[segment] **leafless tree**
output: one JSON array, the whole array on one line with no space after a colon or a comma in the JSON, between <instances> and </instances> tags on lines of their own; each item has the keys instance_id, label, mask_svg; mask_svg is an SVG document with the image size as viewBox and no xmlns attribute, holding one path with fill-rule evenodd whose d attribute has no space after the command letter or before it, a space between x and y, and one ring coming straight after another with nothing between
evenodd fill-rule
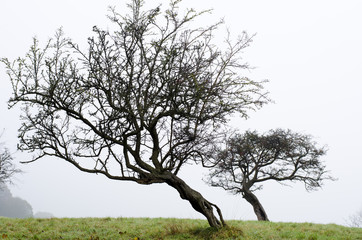
<instances>
[{"instance_id":1,"label":"leafless tree","mask_svg":"<svg viewBox=\"0 0 362 240\"><path fill-rule=\"evenodd\" d=\"M7 183L11 183L11 179L13 176L15 174L20 172L20 170L16 168L14 164L13 163L13 159L11 154L10 153L9 149L5 147L3 143L0 143L0 189ZM1 138L1 134L0 136Z\"/></svg>"},{"instance_id":2,"label":"leafless tree","mask_svg":"<svg viewBox=\"0 0 362 240\"><path fill-rule=\"evenodd\" d=\"M6 64L13 88L13 96L10 100L10 106L21 103L23 107L22 124L20 131L20 150L39 153L30 162L35 161L46 156L53 156L63 159L82 171L90 173L102 174L111 179L125 181L133 181L141 184L166 183L178 191L182 199L188 200L194 209L204 215L212 227L220 227L224 225L220 209L187 184L176 175L186 163L200 163L208 167L204 154L212 144L223 136L223 128L233 112L247 118L247 112L258 108L269 101L262 90L263 82L254 81L242 76L242 70L248 67L240 62L243 49L249 45L251 39L245 32L233 42L227 33L223 49L214 43L214 35L222 21L207 27L191 28L193 20L205 12L198 13L191 9L182 16L178 14L178 1L171 1L169 8L162 13L161 6L147 11L143 10L143 0L132 0L128 6L132 14L122 16L112 9L109 18L116 28L114 32L93 27L94 35L88 39L88 49L84 51L81 47L65 37L60 29L56 35L44 48L40 48L36 39L27 56L12 62L7 59L1 61ZM214 207L218 213L218 217L213 213Z\"/></svg>"},{"instance_id":3,"label":"leafless tree","mask_svg":"<svg viewBox=\"0 0 362 240\"><path fill-rule=\"evenodd\" d=\"M362 209L360 210L354 214L349 217L348 225L351 227L353 227L362 228Z\"/></svg>"},{"instance_id":4,"label":"leafless tree","mask_svg":"<svg viewBox=\"0 0 362 240\"><path fill-rule=\"evenodd\" d=\"M216 167L211 170L208 181L210 185L223 188L226 190L235 194L240 194L252 205L258 220L265 221L269 221L266 212L257 197L253 192L262 188L261 183L266 181L273 180L281 183L286 181L297 182L304 182L306 189L310 190L322 187L323 180L328 179L334 180L331 176L326 175L325 165L320 159L326 152L325 148L318 148L310 136L297 133L288 130L276 129L260 136L257 132L248 131L243 134L236 134L232 137L227 139L225 147L214 148L209 154L209 158L218 163Z\"/></svg>"}]
</instances>

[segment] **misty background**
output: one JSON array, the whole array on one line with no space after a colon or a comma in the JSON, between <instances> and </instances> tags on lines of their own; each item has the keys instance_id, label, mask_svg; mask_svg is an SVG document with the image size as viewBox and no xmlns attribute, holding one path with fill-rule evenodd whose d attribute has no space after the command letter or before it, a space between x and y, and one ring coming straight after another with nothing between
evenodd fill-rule
<instances>
[{"instance_id":1,"label":"misty background","mask_svg":"<svg viewBox=\"0 0 362 240\"><path fill-rule=\"evenodd\" d=\"M345 224L349 216L362 209L362 158L361 154L362 116L362 39L361 16L362 2L358 0L343 0L297 1L277 0L273 1L237 0L183 0L180 6L200 10L214 8L213 14L196 19L196 24L203 25L215 22L224 16L227 27L235 37L244 30L251 34L257 33L251 46L245 50L244 60L255 68L244 74L255 80L269 79L269 83L265 85L275 103L269 104L256 112L251 112L248 120L233 118L231 125L243 131L248 129L263 132L276 128L287 128L303 133L313 135L320 145L327 145L329 150L324 159L329 170L338 181L326 181L323 189L307 193L302 184L292 184L288 187L275 183L266 183L263 190L256 192L271 221L305 222ZM20 124L20 107L7 110L7 101L11 95L11 84L1 63L0 68L0 130L5 129L1 139L12 152L16 165L25 173L14 176L15 185L8 186L13 196L23 198L32 206L33 212L49 212L58 217L157 217L202 218L187 202L180 199L176 191L165 185L156 184L148 186L110 180L102 176L83 173L61 160L48 157L34 163L25 165L18 162L31 159L31 155L16 151L17 129ZM43 45L61 25L66 35L82 46L86 46L87 39L94 25L106 28L112 27L106 17L108 5L116 6L119 12L126 13L125 0L88 1L54 0L5 0L0 3L0 57L7 57L12 60L25 55L32 43L32 37L37 36ZM180 177L210 200L220 207L226 219L256 220L252 207L240 196L233 196L223 190L207 186L202 180L207 172L199 166L190 165L180 171ZM162 10L168 6L168 0L146 1L146 8L155 7L162 2Z\"/></svg>"}]
</instances>

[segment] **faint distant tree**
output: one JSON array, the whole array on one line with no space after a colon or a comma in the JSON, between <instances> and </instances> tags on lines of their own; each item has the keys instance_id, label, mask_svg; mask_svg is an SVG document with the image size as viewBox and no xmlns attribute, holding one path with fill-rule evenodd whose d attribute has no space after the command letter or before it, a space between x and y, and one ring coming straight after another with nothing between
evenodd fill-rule
<instances>
[{"instance_id":1,"label":"faint distant tree","mask_svg":"<svg viewBox=\"0 0 362 240\"><path fill-rule=\"evenodd\" d=\"M23 104L22 126L19 130L20 142L18 149L38 153L31 162L47 156L53 156L63 159L82 171L90 173L102 174L111 179L125 181L133 181L141 184L166 183L178 191L182 199L188 200L194 209L204 215L212 227L220 227L224 225L220 209L187 184L177 176L180 170L185 164L193 162L208 166L204 154L213 143L221 139L224 133L224 127L230 115L235 113L247 118L247 111L257 109L269 101L262 89L263 82L257 82L242 76L242 70L248 67L241 63L241 53L249 44L251 39L245 32L233 42L227 34L223 47L218 47L214 40L214 34L222 22L206 27L191 28L193 20L205 12L197 13L190 8L182 17L178 13L178 0L170 2L170 7L162 15L160 7L147 11L142 11L143 0L134 0L129 4L131 15L120 16L113 8L109 19L117 26L114 32L93 27L94 35L88 39L88 50L84 51L79 46L63 36L60 30L43 50L36 40L25 58L21 58L14 62L4 59L13 88L13 96L9 102L11 107L18 103ZM217 209L218 217L214 214L213 209Z\"/></svg>"},{"instance_id":2,"label":"faint distant tree","mask_svg":"<svg viewBox=\"0 0 362 240\"><path fill-rule=\"evenodd\" d=\"M0 189L2 185L6 183L11 183L11 179L12 177L15 173L19 173L20 171L21 170L17 169L13 163L13 159L8 149L8 148L5 147L3 143L0 142ZM1 138L1 134L0 136Z\"/></svg>"},{"instance_id":3,"label":"faint distant tree","mask_svg":"<svg viewBox=\"0 0 362 240\"><path fill-rule=\"evenodd\" d=\"M224 148L215 148L208 156L218 163L211 171L209 176L208 183L212 186L220 187L234 194L241 194L243 198L252 205L258 220L263 221L269 221L267 214L259 200L253 192L262 188L261 183L266 181L273 180L280 183L288 181L295 182L304 182L306 190L310 190L322 187L322 181L326 179L334 179L326 174L325 166L320 159L326 152L325 148L318 148L312 140L310 136L297 133L287 130L278 129L270 131L264 135L260 135L256 132L247 131L245 134L237 134L227 140Z\"/></svg>"},{"instance_id":4,"label":"faint distant tree","mask_svg":"<svg viewBox=\"0 0 362 240\"><path fill-rule=\"evenodd\" d=\"M356 213L355 214L350 216L348 224L351 228L352 227L362 228L362 209L360 210Z\"/></svg>"}]
</instances>

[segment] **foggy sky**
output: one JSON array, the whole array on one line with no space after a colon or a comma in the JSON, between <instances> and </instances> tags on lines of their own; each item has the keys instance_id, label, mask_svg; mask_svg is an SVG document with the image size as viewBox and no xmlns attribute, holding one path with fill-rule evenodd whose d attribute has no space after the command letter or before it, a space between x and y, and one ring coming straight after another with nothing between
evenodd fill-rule
<instances>
[{"instance_id":1,"label":"foggy sky","mask_svg":"<svg viewBox=\"0 0 362 240\"><path fill-rule=\"evenodd\" d=\"M307 193L302 184L292 184L288 187L273 183L264 184L264 189L256 193L272 221L309 222L345 224L349 216L362 208L362 163L361 159L362 111L362 29L361 0L306 0L302 1L278 0L226 0L184 0L181 5L199 10L214 8L214 13L196 21L202 25L225 17L226 25L235 36L245 30L250 34L257 33L251 46L245 50L245 61L255 68L244 75L256 80L269 79L269 83L265 85L275 103L268 105L256 112L252 112L248 120L234 119L231 124L241 130L254 129L262 132L275 128L287 128L314 136L320 145L327 145L329 150L324 159L331 174L340 180L333 182L326 182L322 190ZM102 176L83 173L61 160L48 157L32 164L20 165L18 161L31 159L27 153L16 152L17 132L20 111L19 107L8 111L6 102L11 94L11 86L3 65L0 65L0 129L5 129L2 139L12 151L17 164L25 173L16 177L14 186L10 186L13 195L23 198L32 205L34 212L41 211L51 212L58 217L165 217L204 218L185 201L180 198L175 190L165 185L142 186L137 184L109 180ZM56 29L62 26L66 35L81 44L85 44L93 26L107 27L110 23L105 17L108 5L113 5L123 12L127 1L121 0L94 1L75 0L6 0L0 2L0 57L16 58L25 54L32 43L32 37L37 36L42 43L54 35ZM208 187L202 180L205 172L199 167L187 166L180 175L189 185L202 193L206 198L220 207L226 219L256 219L251 206L239 196L233 196L220 189ZM166 0L150 1L163 3L162 10L168 5Z\"/></svg>"}]
</instances>

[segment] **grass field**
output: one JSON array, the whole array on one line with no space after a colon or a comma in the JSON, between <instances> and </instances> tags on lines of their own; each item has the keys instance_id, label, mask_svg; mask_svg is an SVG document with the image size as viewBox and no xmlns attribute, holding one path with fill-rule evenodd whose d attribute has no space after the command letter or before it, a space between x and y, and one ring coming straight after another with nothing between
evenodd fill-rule
<instances>
[{"instance_id":1,"label":"grass field","mask_svg":"<svg viewBox=\"0 0 362 240\"><path fill-rule=\"evenodd\" d=\"M206 220L174 219L165 219L159 218L155 219L143 218L83 218L69 219L65 218L43 219L16 219L0 218L0 239L87 239L91 240L106 239L120 239L133 240L156 239L266 239L304 239L313 240L332 239L355 240L362 239L362 228L350 228L332 224L326 225L306 223L281 223L246 221L228 221L228 227L220 230L209 228Z\"/></svg>"}]
</instances>

